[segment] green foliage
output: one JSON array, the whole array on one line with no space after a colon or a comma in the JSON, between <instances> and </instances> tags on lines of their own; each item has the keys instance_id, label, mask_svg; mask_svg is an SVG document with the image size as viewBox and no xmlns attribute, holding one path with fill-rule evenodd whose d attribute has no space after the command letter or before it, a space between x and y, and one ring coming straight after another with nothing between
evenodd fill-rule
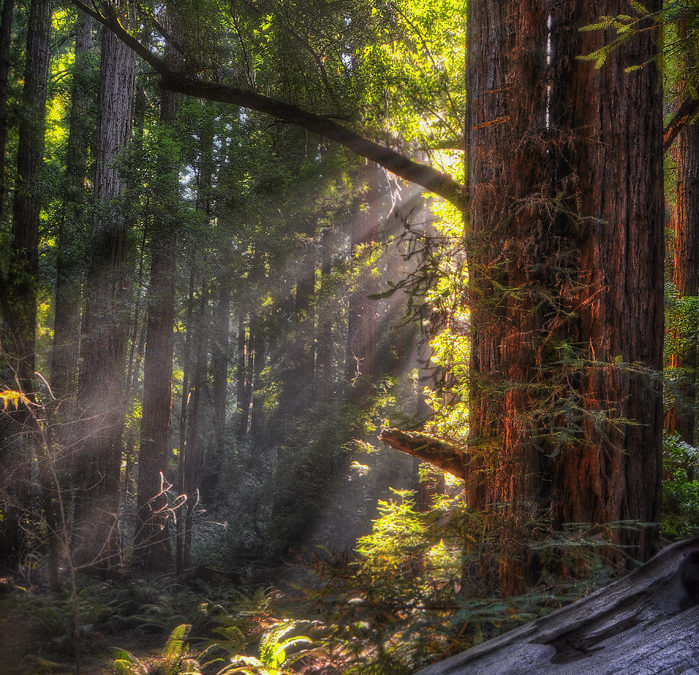
<instances>
[{"instance_id":1,"label":"green foliage","mask_svg":"<svg viewBox=\"0 0 699 675\"><path fill-rule=\"evenodd\" d=\"M663 445L664 455L663 463L664 475L664 505L662 527L663 536L673 540L699 535L699 449L686 443L677 435L665 436Z\"/></svg>"}]
</instances>

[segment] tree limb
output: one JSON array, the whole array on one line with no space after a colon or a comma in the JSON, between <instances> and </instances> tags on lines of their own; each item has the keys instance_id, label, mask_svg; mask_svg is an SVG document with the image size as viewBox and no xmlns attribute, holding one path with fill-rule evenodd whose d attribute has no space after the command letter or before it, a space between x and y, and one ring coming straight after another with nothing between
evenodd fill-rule
<instances>
[{"instance_id":1,"label":"tree limb","mask_svg":"<svg viewBox=\"0 0 699 675\"><path fill-rule=\"evenodd\" d=\"M203 80L184 71L176 72L167 65L164 60L152 52L122 26L111 5L107 5L105 15L80 0L72 0L74 5L88 14L111 31L157 72L161 77L162 88L203 99L231 104L267 114L284 123L292 124L336 142L358 155L375 162L405 180L416 183L456 205L461 211L466 209L466 193L463 186L450 176L427 165L414 161L393 149L373 141L326 117L308 111L298 106L245 89Z\"/></svg>"},{"instance_id":2,"label":"tree limb","mask_svg":"<svg viewBox=\"0 0 699 675\"><path fill-rule=\"evenodd\" d=\"M682 103L673 117L666 127L664 133L663 151L667 151L680 131L690 122L699 110L699 98L687 98Z\"/></svg>"},{"instance_id":3,"label":"tree limb","mask_svg":"<svg viewBox=\"0 0 699 675\"><path fill-rule=\"evenodd\" d=\"M397 429L384 429L378 438L385 444L396 449L433 465L460 479L465 479L468 467L469 459L468 454L459 448L435 437L426 434L414 432L407 432Z\"/></svg>"}]
</instances>

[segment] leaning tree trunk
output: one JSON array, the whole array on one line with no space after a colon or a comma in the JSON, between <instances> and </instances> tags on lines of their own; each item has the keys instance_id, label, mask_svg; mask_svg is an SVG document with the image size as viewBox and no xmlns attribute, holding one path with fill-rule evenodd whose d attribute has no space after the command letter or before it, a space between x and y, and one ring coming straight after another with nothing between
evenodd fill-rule
<instances>
[{"instance_id":1,"label":"leaning tree trunk","mask_svg":"<svg viewBox=\"0 0 699 675\"><path fill-rule=\"evenodd\" d=\"M103 28L102 40L94 196L96 203L96 212L92 225L89 268L87 272L85 314L83 319L79 403L83 420L83 435L78 459L80 472L75 517L75 533L76 559L82 564L111 567L118 551L118 505L124 416L125 364L128 329L129 305L127 257L127 218L124 205L120 203L124 185L119 166L119 158L130 140L134 89L135 59L133 52L108 30Z\"/></svg>"},{"instance_id":2,"label":"leaning tree trunk","mask_svg":"<svg viewBox=\"0 0 699 675\"><path fill-rule=\"evenodd\" d=\"M30 4L27 34L23 106L17 153L17 181L14 193L11 254L6 293L8 303L3 303L4 317L10 333L5 355L14 377L2 384L33 398L34 388L36 313L39 264L39 219L42 196L41 174L43 167L45 117L50 50L51 0L35 0ZM29 506L31 470L32 436L35 429L32 416L23 405L13 415L4 421L3 446L0 451L2 481L0 492L4 514L0 542L4 551L3 558L17 561L25 538L21 520ZM46 457L42 457L41 468L44 474ZM49 527L54 528L55 524L49 517Z\"/></svg>"}]
</instances>

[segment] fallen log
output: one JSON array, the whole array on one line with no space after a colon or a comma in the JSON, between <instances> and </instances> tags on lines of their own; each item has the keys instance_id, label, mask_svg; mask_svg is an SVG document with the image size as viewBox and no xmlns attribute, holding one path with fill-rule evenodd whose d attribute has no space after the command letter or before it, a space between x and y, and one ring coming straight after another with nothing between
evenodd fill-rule
<instances>
[{"instance_id":1,"label":"fallen log","mask_svg":"<svg viewBox=\"0 0 699 675\"><path fill-rule=\"evenodd\" d=\"M561 610L423 669L420 675L443 675L475 673L492 675L519 674L533 675L544 674L563 675L585 673L592 675L649 675L657 673L699 673L699 537L674 544L666 548L647 563L620 580Z\"/></svg>"},{"instance_id":2,"label":"fallen log","mask_svg":"<svg viewBox=\"0 0 699 675\"><path fill-rule=\"evenodd\" d=\"M429 463L461 479L465 479L468 463L468 454L458 447L431 435L415 432L407 432L397 429L383 429L380 434L379 438L384 444Z\"/></svg>"}]
</instances>

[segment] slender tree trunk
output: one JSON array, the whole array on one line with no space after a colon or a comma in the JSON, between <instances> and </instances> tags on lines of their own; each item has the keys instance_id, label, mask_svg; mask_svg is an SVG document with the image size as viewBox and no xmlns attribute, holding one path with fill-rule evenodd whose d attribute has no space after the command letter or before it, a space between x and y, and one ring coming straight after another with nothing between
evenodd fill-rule
<instances>
[{"instance_id":1,"label":"slender tree trunk","mask_svg":"<svg viewBox=\"0 0 699 675\"><path fill-rule=\"evenodd\" d=\"M75 61L71 94L71 104L66 162L66 175L62 212L59 217L58 230L54 336L51 358L51 384L54 395L60 402L66 399L64 407L70 407L67 399L76 388L79 350L82 276L80 242L84 236L85 228L87 193L85 185L88 151L90 134L88 73L89 63L87 58L92 45L92 18L79 11L76 24Z\"/></svg>"},{"instance_id":2,"label":"slender tree trunk","mask_svg":"<svg viewBox=\"0 0 699 675\"><path fill-rule=\"evenodd\" d=\"M251 391L252 405L252 412L250 424L250 433L253 438L259 439L264 426L264 413L262 405L262 396L261 392L262 382L262 373L265 366L266 354L266 333L264 324L259 318L255 318L252 323L251 328L251 341L253 348L252 352L254 356L252 363L252 380L249 385Z\"/></svg>"},{"instance_id":3,"label":"slender tree trunk","mask_svg":"<svg viewBox=\"0 0 699 675\"><path fill-rule=\"evenodd\" d=\"M7 104L9 93L8 83L11 64L10 59L10 54L12 27L14 12L14 0L4 0L0 17L0 223L4 212L5 194L5 157L8 125L7 112Z\"/></svg>"},{"instance_id":4,"label":"slender tree trunk","mask_svg":"<svg viewBox=\"0 0 699 675\"><path fill-rule=\"evenodd\" d=\"M83 439L80 458L82 473L76 508L76 559L82 564L112 567L118 554L118 506L125 400L125 363L128 332L129 305L127 255L127 215L120 199L123 193L123 182L118 160L130 140L134 89L135 59L133 52L108 30L102 30L102 40L95 183L94 190L97 211L92 224L91 255L86 282L87 293L85 315L83 320L79 401L84 422Z\"/></svg>"},{"instance_id":5,"label":"slender tree trunk","mask_svg":"<svg viewBox=\"0 0 699 675\"><path fill-rule=\"evenodd\" d=\"M377 339L377 322L375 321L376 301L368 297L373 291L370 278L362 269L358 279L358 287L350 296L348 314L347 358L346 373L347 381L357 386L356 396L361 397L369 392L377 373L376 357L378 348ZM369 244L374 240L380 217L378 209L379 193L379 168L371 164L369 176L369 187L366 197L367 207L362 217L354 223L351 238L353 253L357 246Z\"/></svg>"},{"instance_id":6,"label":"slender tree trunk","mask_svg":"<svg viewBox=\"0 0 699 675\"><path fill-rule=\"evenodd\" d=\"M39 265L39 217L42 200L41 177L43 165L45 118L50 47L51 0L33 0L29 8L23 98L23 114L20 124L17 157L17 178L13 206L11 257L7 283L12 316L4 316L12 332L6 354L14 376L13 381L2 383L13 389L18 389L32 399L34 395L35 344L37 293ZM35 431L31 415L23 405L11 418L3 421L6 426L0 458L2 479L3 520L0 542L5 553L2 558L18 561L25 538L21 520L29 505L32 454L36 449L33 436ZM55 529L51 508L47 508L46 515L49 527ZM43 477L47 458L42 457L40 469ZM50 506L50 498L45 493L46 507Z\"/></svg>"},{"instance_id":7,"label":"slender tree trunk","mask_svg":"<svg viewBox=\"0 0 699 675\"><path fill-rule=\"evenodd\" d=\"M175 316L176 284L176 245L178 186L180 160L178 156L161 158L158 172L164 182L162 198L158 200L157 211L150 241L151 259L151 275L147 300L148 315L144 369L144 387L139 464L137 506L137 531L135 539L135 554L138 566L149 573L158 573L167 570L171 560L168 529L167 496L165 492L171 424L173 352L174 348L173 331ZM162 92L160 119L163 124L172 126L176 119L180 97L170 92Z\"/></svg>"},{"instance_id":8,"label":"slender tree trunk","mask_svg":"<svg viewBox=\"0 0 699 675\"><path fill-rule=\"evenodd\" d=\"M250 381L251 374L247 364L247 360L248 354L251 350L250 341L247 336L246 315L239 307L238 315L237 353L236 366L236 395L238 418L238 424L237 435L239 439L243 439L247 432L248 427L251 398L251 392Z\"/></svg>"},{"instance_id":9,"label":"slender tree trunk","mask_svg":"<svg viewBox=\"0 0 699 675\"><path fill-rule=\"evenodd\" d=\"M184 468L184 491L187 497L184 531L183 568L188 567L191 563L191 555L194 513L199 503L203 463L204 438L203 427L203 408L208 368L208 293L207 282L202 283L195 322L194 341L195 362L193 382L188 409L188 418L187 441Z\"/></svg>"},{"instance_id":10,"label":"slender tree trunk","mask_svg":"<svg viewBox=\"0 0 699 675\"><path fill-rule=\"evenodd\" d=\"M187 437L188 421L191 399L190 385L192 365L192 334L194 330L193 322L195 282L194 267L191 267L186 315L186 331L183 358L183 375L182 396L180 412L178 470L178 495L186 495L187 483L186 469L187 465L188 443ZM185 521L187 504L177 517L176 532L176 570L179 577L183 574L185 563Z\"/></svg>"},{"instance_id":11,"label":"slender tree trunk","mask_svg":"<svg viewBox=\"0 0 699 675\"><path fill-rule=\"evenodd\" d=\"M207 455L206 468L202 489L205 499L215 497L218 487L225 449L225 433L228 390L228 378L231 294L230 285L221 279L219 289L214 320L211 365L213 380L213 400L214 428L213 451Z\"/></svg>"}]
</instances>

